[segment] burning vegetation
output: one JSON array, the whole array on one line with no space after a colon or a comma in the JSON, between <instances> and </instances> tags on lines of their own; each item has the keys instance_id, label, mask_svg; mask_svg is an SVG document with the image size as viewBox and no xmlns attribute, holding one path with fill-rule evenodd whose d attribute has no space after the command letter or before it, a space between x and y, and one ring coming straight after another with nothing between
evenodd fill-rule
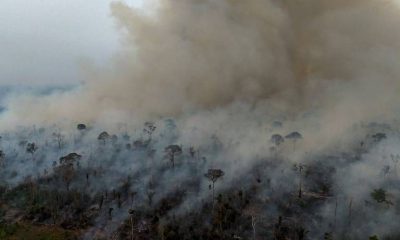
<instances>
[{"instance_id":1,"label":"burning vegetation","mask_svg":"<svg viewBox=\"0 0 400 240\"><path fill-rule=\"evenodd\" d=\"M245 0L182 0L157 1L155 8L145 13L119 2L111 4L112 13L122 31L124 46L108 69L86 68L89 79L76 89L44 95L11 96L6 99L0 117L0 239L24 239L217 240L251 239L296 240L343 240L347 239L400 240L400 174L398 168L400 157L400 114L399 80L400 25L399 8L394 1L364 0Z\"/></svg>"},{"instance_id":2,"label":"burning vegetation","mask_svg":"<svg viewBox=\"0 0 400 240\"><path fill-rule=\"evenodd\" d=\"M238 168L226 165L219 159L228 157L244 142L225 144L213 133L203 145L182 144L176 136L184 135L177 124L170 128L170 119L152 123L151 137L148 133L148 122L144 127L144 131L118 132L112 135L95 128L86 129L85 135L81 134L82 129L71 130L74 134L63 137L64 143L61 148L51 129L22 128L15 132L4 132L2 139L2 159L0 183L1 214L0 235L3 239L14 239L22 234L36 235L35 231L46 231L36 236L63 236L50 239L280 239L360 239L367 237L382 239L396 239L400 236L395 221L392 225L389 220L399 219L398 172L397 167L398 151L391 148L392 144L398 144L398 135L394 127L360 125L355 129L366 134L345 151L330 154L306 153L307 158L296 157L308 136L295 131L283 137L275 132L282 132L282 127L271 126L264 137L265 152L256 154L251 165ZM137 141L146 142L133 148L127 146ZM32 149L36 149L34 159L31 152L17 149ZM369 174L356 171L368 167ZM360 181L365 181L363 186L355 185ZM386 132L376 132L378 128ZM52 161L59 156L59 161ZM294 142L299 145L295 149Z\"/></svg>"}]
</instances>

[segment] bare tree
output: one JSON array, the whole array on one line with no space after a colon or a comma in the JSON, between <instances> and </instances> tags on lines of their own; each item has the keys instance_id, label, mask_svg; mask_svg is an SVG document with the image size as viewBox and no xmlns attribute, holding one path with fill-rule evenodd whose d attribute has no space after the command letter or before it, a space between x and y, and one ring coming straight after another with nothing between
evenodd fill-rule
<instances>
[{"instance_id":1,"label":"bare tree","mask_svg":"<svg viewBox=\"0 0 400 240\"><path fill-rule=\"evenodd\" d=\"M306 166L303 164L295 164L294 166L294 170L299 172L299 183L298 194L298 198L302 199L302 175L303 171Z\"/></svg>"},{"instance_id":2,"label":"bare tree","mask_svg":"<svg viewBox=\"0 0 400 240\"><path fill-rule=\"evenodd\" d=\"M104 201L104 196L105 195L101 194L99 204L99 208L101 211Z\"/></svg>"},{"instance_id":3,"label":"bare tree","mask_svg":"<svg viewBox=\"0 0 400 240\"><path fill-rule=\"evenodd\" d=\"M257 222L258 224L262 217L261 212L262 214L262 207L258 205L251 205L244 210L244 214L248 215L251 219L251 223L253 232L253 240L257 239L256 238L256 228Z\"/></svg>"},{"instance_id":4,"label":"bare tree","mask_svg":"<svg viewBox=\"0 0 400 240\"><path fill-rule=\"evenodd\" d=\"M271 136L271 142L277 146L282 145L280 144L284 143L284 138L279 134L275 134Z\"/></svg>"},{"instance_id":5,"label":"bare tree","mask_svg":"<svg viewBox=\"0 0 400 240\"><path fill-rule=\"evenodd\" d=\"M115 208L110 207L112 208L109 208L108 213L110 222L112 219L112 213L114 209Z\"/></svg>"},{"instance_id":6,"label":"bare tree","mask_svg":"<svg viewBox=\"0 0 400 240\"><path fill-rule=\"evenodd\" d=\"M147 135L149 140L153 137L152 136L153 133L156 129L156 127L154 123L152 122L145 122L143 132Z\"/></svg>"},{"instance_id":7,"label":"bare tree","mask_svg":"<svg viewBox=\"0 0 400 240\"><path fill-rule=\"evenodd\" d=\"M51 212L51 216L52 218L53 224L56 224L57 220L59 216L59 209L60 201L60 197L57 191L55 190L53 190L50 196L50 202L49 207Z\"/></svg>"},{"instance_id":8,"label":"bare tree","mask_svg":"<svg viewBox=\"0 0 400 240\"><path fill-rule=\"evenodd\" d=\"M135 239L134 238L134 228L133 219L135 212L133 209L129 209L128 213L129 213L130 218L131 230L131 240Z\"/></svg>"},{"instance_id":9,"label":"bare tree","mask_svg":"<svg viewBox=\"0 0 400 240\"><path fill-rule=\"evenodd\" d=\"M218 169L209 169L207 173L205 175L208 179L208 180L212 182L212 197L213 209L214 207L215 183L217 180L223 176L224 176L224 172L222 170Z\"/></svg>"},{"instance_id":10,"label":"bare tree","mask_svg":"<svg viewBox=\"0 0 400 240\"><path fill-rule=\"evenodd\" d=\"M400 155L398 154L395 155L391 154L390 157L391 155L391 159L394 164L394 171L397 178L398 173L397 170L397 164L399 163L400 159Z\"/></svg>"},{"instance_id":11,"label":"bare tree","mask_svg":"<svg viewBox=\"0 0 400 240\"><path fill-rule=\"evenodd\" d=\"M283 227L282 220L283 220L282 216L280 216L278 217L278 221L275 225L274 223L274 240L283 239L282 228Z\"/></svg>"},{"instance_id":12,"label":"bare tree","mask_svg":"<svg viewBox=\"0 0 400 240\"><path fill-rule=\"evenodd\" d=\"M52 134L54 138L57 143L58 149L62 149L64 144L65 138L65 137L62 133L58 131L59 132L55 132Z\"/></svg>"},{"instance_id":13,"label":"bare tree","mask_svg":"<svg viewBox=\"0 0 400 240\"><path fill-rule=\"evenodd\" d=\"M338 200L338 199L336 196L335 201L334 216L333 232L334 233L336 233L337 217Z\"/></svg>"},{"instance_id":14,"label":"bare tree","mask_svg":"<svg viewBox=\"0 0 400 240\"><path fill-rule=\"evenodd\" d=\"M166 151L167 156L171 162L173 167L175 166L175 159L176 155L182 154L182 148L180 146L176 145L169 145L169 146L165 148L165 153Z\"/></svg>"},{"instance_id":15,"label":"bare tree","mask_svg":"<svg viewBox=\"0 0 400 240\"><path fill-rule=\"evenodd\" d=\"M149 189L146 193L147 194L148 202L149 206L151 206L153 202L153 198L155 194L155 191L153 189Z\"/></svg>"},{"instance_id":16,"label":"bare tree","mask_svg":"<svg viewBox=\"0 0 400 240\"><path fill-rule=\"evenodd\" d=\"M349 204L348 219L348 226L349 230L351 230L352 218L352 212L353 198L350 198Z\"/></svg>"},{"instance_id":17,"label":"bare tree","mask_svg":"<svg viewBox=\"0 0 400 240\"><path fill-rule=\"evenodd\" d=\"M1 149L0 151L0 168L4 167L5 165L5 154Z\"/></svg>"},{"instance_id":18,"label":"bare tree","mask_svg":"<svg viewBox=\"0 0 400 240\"><path fill-rule=\"evenodd\" d=\"M26 147L26 151L32 155L32 160L34 159L34 155L38 148L36 144L33 141L32 143L28 143Z\"/></svg>"},{"instance_id":19,"label":"bare tree","mask_svg":"<svg viewBox=\"0 0 400 240\"><path fill-rule=\"evenodd\" d=\"M195 157L196 151L194 147L192 145L189 149L189 153L191 158L194 158Z\"/></svg>"}]
</instances>

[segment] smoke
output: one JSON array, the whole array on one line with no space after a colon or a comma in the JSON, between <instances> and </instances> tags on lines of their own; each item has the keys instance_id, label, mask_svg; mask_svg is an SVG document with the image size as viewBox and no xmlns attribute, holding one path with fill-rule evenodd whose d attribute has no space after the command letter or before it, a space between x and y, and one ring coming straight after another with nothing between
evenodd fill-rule
<instances>
[{"instance_id":1,"label":"smoke","mask_svg":"<svg viewBox=\"0 0 400 240\"><path fill-rule=\"evenodd\" d=\"M363 0L333 0L279 1L267 0L238 1L232 0L217 1L211 0L203 1L192 0L188 1L155 1L148 13L117 2L111 4L112 12L121 30L123 47L115 57L114 64L107 69L98 69L94 66L82 66L87 80L80 88L71 91L43 96L31 95L10 97L6 103L8 111L0 116L4 126L23 124L46 124L63 121L81 121L111 124L130 121L134 122L166 116L179 117L184 113L228 108L238 102L267 115L283 115L292 120L300 120L304 113L314 115L313 124L326 126L318 131L322 138L342 133L355 122L392 119L398 112L400 82L397 78L400 70L396 55L400 48L400 34L397 28L400 22L397 5L391 1Z\"/></svg>"},{"instance_id":2,"label":"smoke","mask_svg":"<svg viewBox=\"0 0 400 240\"><path fill-rule=\"evenodd\" d=\"M123 46L114 58L114 63L105 70L89 65L81 66L87 81L79 87L46 93L14 94L2 100L6 109L0 116L3 140L0 144L5 154L0 180L13 187L31 178L50 177L62 156L75 151L83 156L71 182L71 188L84 192L93 198L88 204L99 204L99 199L115 190L122 192L122 206L114 199L105 197L103 209L99 206L100 214L87 234L89 240L99 227L110 235L128 216L127 208L149 208L183 189L185 196L167 215L183 216L211 199L204 173L210 168L221 168L225 173L224 178L217 182L217 193L227 193L259 186L257 192L248 192L250 200L270 203L262 212L274 218L282 214L281 207L297 193L297 180L304 178L304 195L319 194L323 184L332 188L323 203L302 210L296 217L311 230L311 238L321 238L322 233L338 229L346 233L348 220L353 222L352 235L362 238L375 234L385 235L397 232L395 224L387 224L388 220L398 218L398 180L397 163L388 154L397 155L399 121L395 121L399 114L400 64L397 60L400 49L400 12L395 2L376 0L173 0L169 1L152 1L148 13L121 3L111 3L112 12L120 29ZM394 205L384 209L371 198L371 190L384 188ZM173 168L162 149L171 144L181 145L184 153L176 158L177 165ZM304 137L297 142L287 139L278 146L269 141L272 134L286 135L298 130ZM136 127L149 120L154 122L158 129L150 137ZM97 141L98 134L105 130L119 137L103 143ZM385 131L388 139L378 144L368 134ZM294 164L305 163L307 172L303 176L292 170ZM65 180L56 176L48 185L65 188ZM70 130L82 121L90 127L84 133ZM26 151L28 141L40 146L34 154ZM35 124L43 129L16 127ZM115 208L112 221L106 210ZM349 216L349 201L353 204L353 216ZM63 146L54 138L63 135ZM152 192L155 196L151 205L148 197ZM388 123L384 124L367 125L372 121ZM194 157L189 150L190 146L196 151ZM129 195L136 191L135 202ZM382 176L382 167L387 167L387 172Z\"/></svg>"}]
</instances>

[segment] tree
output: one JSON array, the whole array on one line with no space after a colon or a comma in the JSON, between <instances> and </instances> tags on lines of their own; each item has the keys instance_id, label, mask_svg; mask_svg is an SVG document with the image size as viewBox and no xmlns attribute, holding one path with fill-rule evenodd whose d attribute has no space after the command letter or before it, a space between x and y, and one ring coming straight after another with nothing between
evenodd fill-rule
<instances>
[{"instance_id":1,"label":"tree","mask_svg":"<svg viewBox=\"0 0 400 240\"><path fill-rule=\"evenodd\" d=\"M285 138L293 141L293 149L295 149L296 142L301 139L303 138L301 134L299 132L295 131L296 132L293 132L285 136Z\"/></svg>"},{"instance_id":2,"label":"tree","mask_svg":"<svg viewBox=\"0 0 400 240\"><path fill-rule=\"evenodd\" d=\"M135 149L142 149L146 148L148 143L147 141L143 141L142 139L138 139L139 140L135 140L133 143L134 150Z\"/></svg>"},{"instance_id":3,"label":"tree","mask_svg":"<svg viewBox=\"0 0 400 240\"><path fill-rule=\"evenodd\" d=\"M0 168L4 167L5 165L5 154L1 149L0 151Z\"/></svg>"},{"instance_id":4,"label":"tree","mask_svg":"<svg viewBox=\"0 0 400 240\"><path fill-rule=\"evenodd\" d=\"M388 199L387 201L387 193L384 189L380 188L378 189L374 189L372 193L371 191L371 196L375 201L379 203L383 203L392 204Z\"/></svg>"},{"instance_id":5,"label":"tree","mask_svg":"<svg viewBox=\"0 0 400 240\"><path fill-rule=\"evenodd\" d=\"M38 149L37 145L33 142L32 143L28 143L26 149L26 151L32 155L32 160L34 156L34 154L37 150Z\"/></svg>"},{"instance_id":6,"label":"tree","mask_svg":"<svg viewBox=\"0 0 400 240\"><path fill-rule=\"evenodd\" d=\"M196 151L194 147L192 145L189 149L189 153L191 158L194 158L195 157Z\"/></svg>"},{"instance_id":7,"label":"tree","mask_svg":"<svg viewBox=\"0 0 400 240\"><path fill-rule=\"evenodd\" d=\"M306 235L308 232L305 228L301 227L299 227L296 229L297 239L300 240L304 240L306 236Z\"/></svg>"},{"instance_id":8,"label":"tree","mask_svg":"<svg viewBox=\"0 0 400 240\"><path fill-rule=\"evenodd\" d=\"M390 171L390 166L389 165L385 165L382 169L382 172L385 178L389 173Z\"/></svg>"},{"instance_id":9,"label":"tree","mask_svg":"<svg viewBox=\"0 0 400 240\"><path fill-rule=\"evenodd\" d=\"M396 177L397 175L397 164L399 163L400 159L400 155L398 154L395 155L391 154L390 157L391 155L391 159L394 164L394 170Z\"/></svg>"},{"instance_id":10,"label":"tree","mask_svg":"<svg viewBox=\"0 0 400 240\"><path fill-rule=\"evenodd\" d=\"M112 219L112 213L114 209L115 208L110 207L108 211L109 218L110 222Z\"/></svg>"},{"instance_id":11,"label":"tree","mask_svg":"<svg viewBox=\"0 0 400 240\"><path fill-rule=\"evenodd\" d=\"M60 164L73 164L77 162L77 161L81 159L82 156L76 153L71 153L67 155L60 158Z\"/></svg>"},{"instance_id":12,"label":"tree","mask_svg":"<svg viewBox=\"0 0 400 240\"><path fill-rule=\"evenodd\" d=\"M98 137L98 139L100 142L101 140L104 145L105 145L107 140L111 137L110 136L105 130L104 132L100 133Z\"/></svg>"},{"instance_id":13,"label":"tree","mask_svg":"<svg viewBox=\"0 0 400 240\"><path fill-rule=\"evenodd\" d=\"M87 130L87 126L85 124L81 123L77 124L76 128L78 131L79 132L79 136L76 138L74 138L74 140L75 144L80 142L82 139L82 138L85 134Z\"/></svg>"},{"instance_id":14,"label":"tree","mask_svg":"<svg viewBox=\"0 0 400 240\"><path fill-rule=\"evenodd\" d=\"M87 128L88 127L84 124L81 123L77 125L77 130L82 131L86 130Z\"/></svg>"},{"instance_id":15,"label":"tree","mask_svg":"<svg viewBox=\"0 0 400 240\"><path fill-rule=\"evenodd\" d=\"M383 140L387 138L386 134L384 133L378 132L380 133L377 133L373 135L372 136L372 137L375 143L376 141L377 143L382 141Z\"/></svg>"},{"instance_id":16,"label":"tree","mask_svg":"<svg viewBox=\"0 0 400 240\"><path fill-rule=\"evenodd\" d=\"M99 208L101 211L104 201L104 196L105 195L101 194L99 204Z\"/></svg>"},{"instance_id":17,"label":"tree","mask_svg":"<svg viewBox=\"0 0 400 240\"><path fill-rule=\"evenodd\" d=\"M294 170L299 172L299 181L298 198L300 198L301 200L302 196L302 173L305 167L305 165L303 164L298 164L300 165L295 164L294 166Z\"/></svg>"},{"instance_id":18,"label":"tree","mask_svg":"<svg viewBox=\"0 0 400 240\"><path fill-rule=\"evenodd\" d=\"M153 202L153 198L155 194L155 191L153 189L149 189L146 193L148 200L147 198L149 206L151 206Z\"/></svg>"},{"instance_id":19,"label":"tree","mask_svg":"<svg viewBox=\"0 0 400 240\"><path fill-rule=\"evenodd\" d=\"M332 233L328 232L327 231L324 235L324 240L333 240L333 238Z\"/></svg>"},{"instance_id":20,"label":"tree","mask_svg":"<svg viewBox=\"0 0 400 240\"><path fill-rule=\"evenodd\" d=\"M66 185L67 191L69 191L69 187L72 180L75 175L75 166L78 165L78 161L81 159L81 155L80 155L76 153L71 153L59 159L59 166L55 166L54 168L54 172L62 177L62 179Z\"/></svg>"},{"instance_id":21,"label":"tree","mask_svg":"<svg viewBox=\"0 0 400 240\"><path fill-rule=\"evenodd\" d=\"M171 162L173 167L175 166L175 159L176 155L182 154L182 148L180 146L176 145L170 145L164 149L167 154L167 156Z\"/></svg>"},{"instance_id":22,"label":"tree","mask_svg":"<svg viewBox=\"0 0 400 240\"><path fill-rule=\"evenodd\" d=\"M216 181L223 176L224 176L224 172L222 170L218 169L209 169L207 173L205 175L208 179L208 180L212 182L212 197L213 209L214 207L214 202L215 186L214 186Z\"/></svg>"},{"instance_id":23,"label":"tree","mask_svg":"<svg viewBox=\"0 0 400 240\"><path fill-rule=\"evenodd\" d=\"M275 144L275 146L279 146L280 144L284 143L284 138L279 134L275 134L271 136L271 142Z\"/></svg>"},{"instance_id":24,"label":"tree","mask_svg":"<svg viewBox=\"0 0 400 240\"><path fill-rule=\"evenodd\" d=\"M280 216L278 217L278 221L275 225L274 223L274 231L273 236L274 234L274 240L286 239L286 237L284 235L284 228L282 222L283 224L283 220L282 216Z\"/></svg>"},{"instance_id":25,"label":"tree","mask_svg":"<svg viewBox=\"0 0 400 240\"><path fill-rule=\"evenodd\" d=\"M130 217L131 231L131 240L135 239L134 238L134 228L133 219L135 212L133 209L129 209L128 212Z\"/></svg>"},{"instance_id":26,"label":"tree","mask_svg":"<svg viewBox=\"0 0 400 240\"><path fill-rule=\"evenodd\" d=\"M352 221L352 212L353 202L353 198L350 198L348 210L348 229L351 229Z\"/></svg>"},{"instance_id":27,"label":"tree","mask_svg":"<svg viewBox=\"0 0 400 240\"><path fill-rule=\"evenodd\" d=\"M244 210L244 214L249 215L251 219L251 223L253 232L253 240L257 239L256 238L256 227L257 223L261 220L262 214L261 216L262 208L262 207L258 205L251 205Z\"/></svg>"},{"instance_id":28,"label":"tree","mask_svg":"<svg viewBox=\"0 0 400 240\"><path fill-rule=\"evenodd\" d=\"M61 132L55 132L52 134L57 143L58 148L61 149L62 149L63 145L64 145L64 141L65 137Z\"/></svg>"},{"instance_id":29,"label":"tree","mask_svg":"<svg viewBox=\"0 0 400 240\"><path fill-rule=\"evenodd\" d=\"M152 137L153 132L156 130L156 127L154 123L152 122L145 122L143 131L148 137L148 139L151 139Z\"/></svg>"}]
</instances>

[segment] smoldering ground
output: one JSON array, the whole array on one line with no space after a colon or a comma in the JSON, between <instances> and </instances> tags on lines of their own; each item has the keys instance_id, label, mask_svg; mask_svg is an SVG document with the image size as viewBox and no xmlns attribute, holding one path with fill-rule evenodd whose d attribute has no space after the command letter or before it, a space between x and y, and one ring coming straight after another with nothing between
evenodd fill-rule
<instances>
[{"instance_id":1,"label":"smoldering ground","mask_svg":"<svg viewBox=\"0 0 400 240\"><path fill-rule=\"evenodd\" d=\"M394 146L398 143L398 118L400 98L399 63L396 59L400 49L399 10L395 2L372 0L322 0L288 1L258 0L245 1L233 0L190 0L186 1L155 1L153 10L145 13L120 3L111 4L112 11L122 35L123 48L116 54L114 64L107 69L98 69L94 66L82 66L88 80L76 90L44 96L33 95L9 97L6 102L7 111L1 115L2 127L34 124L48 128L54 124L61 125L66 136L73 136L71 126L79 122L89 123L95 130L86 135L80 144L73 144L74 137L66 138L67 146L61 151L45 147L49 157L42 165L33 164L28 172L26 160L10 162L8 171L19 169L19 175L9 174L5 181L11 184L18 183L34 169L37 175L50 166L50 160L72 151L81 152L88 167L95 157L98 166L109 170L91 186L90 194L109 191L123 179L138 175L142 181L132 184L131 191L139 191L138 198L147 202L149 184L155 185L154 202L158 201L188 182L189 176L200 182L182 202L170 215L182 215L210 197L206 182L200 181L208 168L222 168L225 172L224 181L219 188L221 192L228 191L243 178L243 186L254 180L254 167L267 162L275 167L266 166L260 175L271 180L255 195L255 202L270 196L272 204L262 210L271 216L279 215L279 200L296 191L298 175L289 170L293 164L326 165L336 169L335 174L328 174L329 168L320 171L330 176L331 192L339 201L339 210L334 210L335 200L313 207L296 219L303 222L307 229L314 229L310 236L318 236L335 228L359 238L377 234L396 234L395 224L385 224L399 219L395 169L389 158L381 159L382 155L397 154ZM165 164L154 166L147 158L147 151L133 153L127 149L115 154L113 147L98 147L97 136L103 129L123 135L119 123L126 124L125 131L136 139L144 138L135 129L147 120L155 121L158 127L150 147L156 151L153 161L159 162L164 158L162 149L169 144L181 144L186 150L193 145L206 164L193 168L181 166L179 170L165 170ZM394 206L385 209L371 202L369 194L372 189L383 187L392 194ZM304 138L296 143L290 140L276 147L270 140L272 134L286 135L294 131L300 131ZM346 228L349 201L354 201L352 229ZM374 142L371 135L385 131L388 137L386 142ZM381 171L383 166L390 166L390 174L382 179ZM169 117L174 119L176 127L166 124L164 120ZM320 229L314 230L320 217L325 218ZM382 122L391 126L379 125L369 126L368 122ZM72 187L81 188L82 182L72 181ZM375 218L367 223L359 221L365 217ZM310 179L308 188L315 188L314 184ZM126 211L120 214L124 220L127 216ZM361 182L367 182L362 188L357 185ZM24 138L31 138L33 134L25 134ZM50 135L44 135L39 139L45 139ZM108 224L100 219L99 224ZM15 142L20 139L14 135Z\"/></svg>"},{"instance_id":2,"label":"smoldering ground","mask_svg":"<svg viewBox=\"0 0 400 240\"><path fill-rule=\"evenodd\" d=\"M22 200L16 194L25 186L34 186L34 202L39 205L43 201L50 206L49 215L54 215L55 223L70 228L84 228L84 238L90 239L126 233L125 227L129 225L129 209L135 209L135 234L145 234L154 224L151 216L160 218L159 227L183 221L181 230L184 235L188 224L203 221L200 226L212 226L212 194L204 174L210 169L222 169L225 175L215 183L216 196L215 208L219 209L227 203L239 211L259 205L257 212L257 236L272 236L272 225L276 223L279 216L283 216L282 228L289 226L289 233L293 235L298 227L307 230L309 239L315 239L329 233L337 237L360 239L377 234L385 239L395 238L398 234L396 223L399 218L398 212L399 190L398 160L400 153L397 148L399 143L398 124L358 124L351 127L352 138L340 141L323 151L305 151L308 140L312 136L302 131L303 137L295 142L287 138L280 144L270 140L273 133L285 135L294 130L287 119L275 124L273 118L260 120L252 115L234 115L241 106L237 106L228 114L191 114L192 121L176 122L166 119L155 122L156 130L150 134L140 129L134 131L121 127L119 131L111 132L108 139L98 139L99 133L105 129L95 127L87 130L65 129L55 126L20 128L2 134L1 185L7 189L2 198L7 199L13 196L12 206L18 206ZM226 234L234 234L244 237L249 236L248 219L244 215L237 220L243 224L242 228L226 229ZM58 159L76 151L81 157L71 170ZM174 158L174 165L164 149L171 144L179 144L183 151ZM34 221L43 221L48 224L53 220L41 215L40 211L32 213ZM387 192L382 199L375 200L370 194L379 189L383 189ZM243 128L232 131L232 127L243 121L248 122ZM58 211L52 212L54 194L60 207ZM34 151L27 151L33 141L38 148ZM303 196L298 198L300 181ZM383 132L387 133L378 138L374 135ZM217 125L217 119L225 123ZM75 211L75 207L85 210ZM203 120L200 125L196 119ZM304 170L299 172L300 165Z\"/></svg>"}]
</instances>

